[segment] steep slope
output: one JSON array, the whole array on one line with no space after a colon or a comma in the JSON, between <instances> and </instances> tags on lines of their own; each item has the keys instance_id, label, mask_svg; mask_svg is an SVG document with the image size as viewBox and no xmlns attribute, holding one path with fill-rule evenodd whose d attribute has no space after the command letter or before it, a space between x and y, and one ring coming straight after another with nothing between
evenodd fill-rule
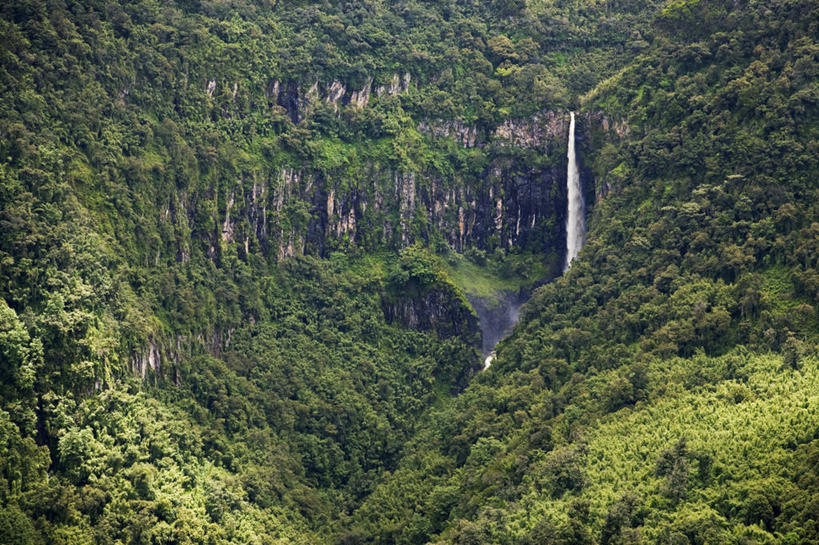
<instances>
[{"instance_id":1,"label":"steep slope","mask_svg":"<svg viewBox=\"0 0 819 545\"><path fill-rule=\"evenodd\" d=\"M229 2L61 2L9 1L0 8L0 358L0 537L11 543L284 543L815 542L817 315L817 12L812 1L747 2L673 1L659 14L656 2ZM579 152L590 210L588 244L566 276L538 290L489 372L477 375L479 331L464 292L489 279L500 287L528 285L561 269L564 251L565 151L569 108L578 109Z\"/></svg>"},{"instance_id":2,"label":"steep slope","mask_svg":"<svg viewBox=\"0 0 819 545\"><path fill-rule=\"evenodd\" d=\"M535 251L556 269L563 253L562 214L566 119L560 111L572 97L554 75L605 58L578 89L585 90L628 55L624 47L646 6L629 4L607 16L604 28L580 25L599 7L565 25L552 19L578 10L515 5L328 4L320 6L240 3L114 4L20 1L3 6L2 125L3 188L2 279L9 305L19 312L28 307L36 316L54 293L69 301L68 309L106 319L93 326L99 338L72 349L97 368L79 381L85 386L121 373L123 360L150 349L150 336L174 345L176 336L204 337L203 349L219 344L228 330L261 313L252 304L256 287L240 269L260 257L269 267L287 257L400 248L417 241L436 250ZM209 294L231 283L242 296L216 306Z\"/></svg>"},{"instance_id":3,"label":"steep slope","mask_svg":"<svg viewBox=\"0 0 819 545\"><path fill-rule=\"evenodd\" d=\"M586 159L594 170L599 200L591 216L588 244L564 277L536 291L512 337L500 345L490 371L478 376L463 395L430 415L395 472L379 486L356 514L355 537L378 543L814 543L818 537L807 506L816 506L815 455L817 446L816 347L819 322L817 291L818 144L816 6L810 2L750 2L746 4L697 1L671 3L656 21L658 33L650 48L628 67L584 98L590 118L605 112L621 127L617 132L594 130Z\"/></svg>"},{"instance_id":4,"label":"steep slope","mask_svg":"<svg viewBox=\"0 0 819 545\"><path fill-rule=\"evenodd\" d=\"M465 254L508 285L530 285L558 269L562 256L566 106L645 45L633 36L654 3L628 2L617 8L591 4L367 2L126 2L17 0L0 5L0 423L0 537L20 543L186 543L311 542L330 540L386 471L391 470L425 410L463 388L479 365L477 324L460 285L444 271Z\"/></svg>"}]
</instances>

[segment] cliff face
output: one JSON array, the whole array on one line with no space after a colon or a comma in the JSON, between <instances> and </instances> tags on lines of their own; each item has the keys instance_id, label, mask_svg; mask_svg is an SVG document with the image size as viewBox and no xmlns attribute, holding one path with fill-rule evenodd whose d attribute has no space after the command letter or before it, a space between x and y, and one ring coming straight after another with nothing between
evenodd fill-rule
<instances>
[{"instance_id":1,"label":"cliff face","mask_svg":"<svg viewBox=\"0 0 819 545\"><path fill-rule=\"evenodd\" d=\"M412 79L409 73L399 74L395 73L390 80L379 84L374 83L373 78L368 78L364 85L358 89L350 88L339 80L334 80L326 85L320 85L318 81L308 85L301 84L297 81L282 82L276 79L269 82L265 90L265 96L269 107L278 106L284 108L288 116L294 124L298 124L308 117L316 105L322 102L330 104L336 112L340 106L349 106L359 109L366 107L369 103L371 96L381 97L392 96L409 91ZM207 91L211 96L216 85L215 80L210 80Z\"/></svg>"},{"instance_id":2,"label":"cliff face","mask_svg":"<svg viewBox=\"0 0 819 545\"><path fill-rule=\"evenodd\" d=\"M419 296L402 296L385 298L382 305L387 323L396 323L408 328L421 331L435 331L441 338L458 337L468 344L481 346L481 331L477 317L454 286L442 284Z\"/></svg>"},{"instance_id":3,"label":"cliff face","mask_svg":"<svg viewBox=\"0 0 819 545\"><path fill-rule=\"evenodd\" d=\"M562 165L552 168L527 167L505 157L495 162L475 180L468 181L461 178L445 179L434 173L391 170L378 164L369 164L362 173L363 179L358 185L348 186L321 173L285 169L272 175L272 190L266 185L262 194L246 196L243 210L233 203L233 220L225 213L223 236L225 242L242 242L253 236L280 259L303 254L325 255L330 250L356 246L366 249L381 247L402 247L420 240L427 242L440 239L459 252L470 246L485 249L536 246L544 250L552 249L558 236L555 219L560 217ZM258 201L265 193L271 196L270 202ZM295 215L293 207L300 207L302 218Z\"/></svg>"},{"instance_id":4,"label":"cliff face","mask_svg":"<svg viewBox=\"0 0 819 545\"><path fill-rule=\"evenodd\" d=\"M566 180L566 148L568 113L547 111L528 119L510 119L490 131L456 121L432 121L419 124L420 132L430 138L432 144L449 142L462 150L478 149L487 160L480 169L454 169L449 176L430 170L397 168L384 160L366 159L340 169L319 169L305 163L300 167L281 167L266 172L255 168L242 173L227 187L181 191L167 197L170 204L159 209L159 223L164 224L165 248L154 251L158 263L167 251L175 252L175 261L185 263L199 250L208 258L217 261L227 252L244 259L256 254L276 262L303 255L324 257L335 251L400 249L418 242L437 248L446 246L460 252L473 248L487 250L519 248L538 252L559 264L565 251ZM443 336L467 336L469 316L447 316L445 307L452 302L443 293L383 305L387 319L415 329L438 331ZM621 139L629 129L598 111L577 117L578 156L586 201L591 208L610 188L604 175L596 176L582 159L593 150ZM132 357L132 366L139 375L173 361L175 341L158 341ZM213 343L191 341L211 352L218 352L229 338L215 331ZM341 86L331 86L323 100L340 101L346 90ZM374 93L402 92L401 79L395 88L375 88Z\"/></svg>"},{"instance_id":5,"label":"cliff face","mask_svg":"<svg viewBox=\"0 0 819 545\"><path fill-rule=\"evenodd\" d=\"M177 223L174 229L163 229L164 243L171 246L177 261L186 262L199 243L209 259L217 259L223 251L235 252L241 259L255 253L276 261L300 255L326 256L335 251L357 248L366 251L404 247L418 241L463 251L471 247L486 250L518 248L560 257L565 249L566 151L568 112L545 110L526 118L509 118L490 128L458 119L422 119L416 123L417 134L424 142L421 147L438 150L434 161L397 161L403 147L396 139L390 152L369 154L353 142L328 144L347 148L348 155L323 163L313 148L301 158L280 155L272 161L250 161L236 171L235 182L214 179L207 188L187 188L185 193L160 197L159 206L166 209L159 223ZM380 82L368 77L361 85L335 80L328 83L270 80L263 92L269 108L285 114L300 131L316 121L320 105L341 123L357 110L362 115L379 105L379 99L390 97L409 99L418 92L411 74L397 72ZM587 203L591 206L608 192L607 182L585 167L582 156L609 137L622 138L629 129L598 111L578 117L578 152ZM208 215L213 229L203 228L202 217ZM191 233L189 220L195 220L198 229ZM209 81L217 88L228 83ZM155 256L168 250L156 248ZM462 152L450 151L452 144Z\"/></svg>"},{"instance_id":6,"label":"cliff face","mask_svg":"<svg viewBox=\"0 0 819 545\"><path fill-rule=\"evenodd\" d=\"M565 192L565 154L567 124L563 114L548 112L530 119L509 121L489 132L455 122L437 125L430 137L437 140L451 138L463 147L481 147L486 161L477 173L453 169L451 174L442 174L440 170L400 168L381 160L366 160L339 170L308 167L284 167L266 173L256 172L239 177L234 188L221 190L213 219L216 229L204 235L208 254L214 258L219 248L236 244L240 255L256 251L279 260L298 255L326 255L332 251L357 247L367 250L404 247L417 241L444 243L458 252L471 247L489 250L517 247L548 253L561 253ZM185 244L180 242L178 260L185 260Z\"/></svg>"}]
</instances>

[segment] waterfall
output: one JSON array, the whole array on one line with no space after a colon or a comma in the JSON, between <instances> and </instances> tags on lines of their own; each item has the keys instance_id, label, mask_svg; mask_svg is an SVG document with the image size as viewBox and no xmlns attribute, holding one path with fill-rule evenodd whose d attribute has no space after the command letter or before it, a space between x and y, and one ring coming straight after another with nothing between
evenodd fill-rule
<instances>
[{"instance_id":1,"label":"waterfall","mask_svg":"<svg viewBox=\"0 0 819 545\"><path fill-rule=\"evenodd\" d=\"M567 237L566 241L567 249L564 271L568 270L571 262L578 254L584 243L585 231L584 204L578 168L576 163L575 148L575 114L571 112L568 146L568 166L567 173L568 207L566 226Z\"/></svg>"}]
</instances>

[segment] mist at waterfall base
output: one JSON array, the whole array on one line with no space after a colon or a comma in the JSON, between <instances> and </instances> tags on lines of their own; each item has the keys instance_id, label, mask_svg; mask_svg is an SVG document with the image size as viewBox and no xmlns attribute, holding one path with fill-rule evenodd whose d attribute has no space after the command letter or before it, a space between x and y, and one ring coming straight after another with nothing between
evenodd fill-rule
<instances>
[{"instance_id":1,"label":"mist at waterfall base","mask_svg":"<svg viewBox=\"0 0 819 545\"><path fill-rule=\"evenodd\" d=\"M479 318L479 322L482 335L482 353L484 360L484 368L488 368L494 353L494 349L498 342L508 335L518 321L520 308L528 297L523 292L499 291L492 297L486 297L468 296L469 301Z\"/></svg>"},{"instance_id":2,"label":"mist at waterfall base","mask_svg":"<svg viewBox=\"0 0 819 545\"><path fill-rule=\"evenodd\" d=\"M567 234L566 245L567 249L564 268L564 272L568 270L572 260L576 258L584 243L585 233L585 220L584 216L585 208L575 152L575 114L571 112L568 146L567 188L568 196L566 230Z\"/></svg>"}]
</instances>

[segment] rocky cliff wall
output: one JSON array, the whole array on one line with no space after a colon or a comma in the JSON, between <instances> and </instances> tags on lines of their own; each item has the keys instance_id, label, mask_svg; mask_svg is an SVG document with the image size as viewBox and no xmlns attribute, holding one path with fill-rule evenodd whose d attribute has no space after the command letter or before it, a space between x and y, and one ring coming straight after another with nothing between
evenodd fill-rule
<instances>
[{"instance_id":1,"label":"rocky cliff wall","mask_svg":"<svg viewBox=\"0 0 819 545\"><path fill-rule=\"evenodd\" d=\"M461 252L471 247L486 250L519 248L546 254L562 255L565 243L565 154L568 123L567 112L544 112L530 119L508 120L494 129L482 131L459 122L423 123L432 144L448 138L463 147L480 147L485 162L478 171L454 164L450 175L437 170L398 168L386 160L363 160L336 170L315 168L308 163L242 172L233 183L222 183L196 195L191 188L168 196L160 211L159 222L170 226L166 241L178 261L186 262L198 243L210 259L217 259L222 251L236 251L241 258L256 252L276 261L303 254L325 256L334 250L400 248L418 241ZM628 126L611 120L599 111L578 116L578 155L587 202L592 206L609 192L608 173L594 173L586 159L608 142L616 142L627 136ZM211 215L213 229L203 228L202 215ZM157 249L157 256L170 250ZM342 93L341 87L329 99Z\"/></svg>"},{"instance_id":2,"label":"rocky cliff wall","mask_svg":"<svg viewBox=\"0 0 819 545\"><path fill-rule=\"evenodd\" d=\"M547 112L530 120L511 120L473 142L458 140L462 125L439 125L440 130L432 138L455 138L464 145L481 145L489 161L479 172L455 172L449 176L433 170L401 169L373 159L338 171L319 170L305 165L279 168L273 171L248 173L237 180L234 187L220 190L214 219L215 231L206 235L207 254L215 256L218 250L236 246L241 256L255 251L280 260L301 254L322 255L355 247L367 250L404 247L418 241L431 244L445 244L458 252L473 247L487 250L521 248L546 253L561 253L565 192L565 153L567 124L562 114ZM185 244L179 244L179 259L185 259Z\"/></svg>"},{"instance_id":3,"label":"rocky cliff wall","mask_svg":"<svg viewBox=\"0 0 819 545\"><path fill-rule=\"evenodd\" d=\"M478 318L454 286L446 286L442 285L422 295L414 296L400 296L385 298L382 305L387 323L397 323L407 328L422 331L435 331L441 338L458 337L468 344L481 346L481 333Z\"/></svg>"},{"instance_id":4,"label":"rocky cliff wall","mask_svg":"<svg viewBox=\"0 0 819 545\"><path fill-rule=\"evenodd\" d=\"M528 167L508 157L494 161L479 177L470 180L457 176L447 179L436 173L397 170L375 163L368 164L360 173L361 178L353 185L320 172L286 168L270 173L267 179L254 179L249 187L240 183L222 197L224 206L215 222L219 227L208 242L209 253L213 253L218 245L239 244L240 252L247 254L256 248L279 259L306 254L325 255L330 251L355 247L371 250L380 247L404 247L417 241L432 242L440 239L458 252L470 247L485 249L523 247L541 251L557 250L564 189L561 184L566 166Z\"/></svg>"}]
</instances>

